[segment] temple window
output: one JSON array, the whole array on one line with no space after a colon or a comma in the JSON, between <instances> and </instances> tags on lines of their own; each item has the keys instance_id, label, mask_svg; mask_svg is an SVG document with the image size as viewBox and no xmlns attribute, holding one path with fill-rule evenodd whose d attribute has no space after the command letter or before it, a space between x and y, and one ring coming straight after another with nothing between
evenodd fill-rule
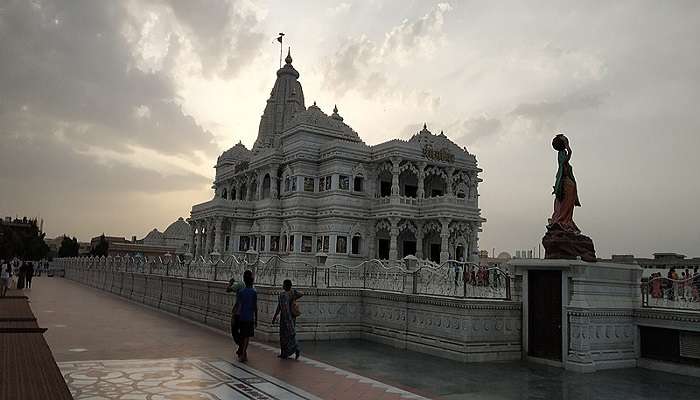
<instances>
[{"instance_id":1,"label":"temple window","mask_svg":"<svg viewBox=\"0 0 700 400\"><path fill-rule=\"evenodd\" d=\"M297 177L295 176L293 176L289 179L291 179L291 190L292 192L296 192L297 190Z\"/></svg>"},{"instance_id":2,"label":"temple window","mask_svg":"<svg viewBox=\"0 0 700 400\"><path fill-rule=\"evenodd\" d=\"M227 199L227 190L225 187L222 192L221 196L223 199Z\"/></svg>"},{"instance_id":3,"label":"temple window","mask_svg":"<svg viewBox=\"0 0 700 400\"><path fill-rule=\"evenodd\" d=\"M352 237L351 246L351 253L354 255L359 255L361 250L361 238L360 234L356 234Z\"/></svg>"},{"instance_id":4,"label":"temple window","mask_svg":"<svg viewBox=\"0 0 700 400\"><path fill-rule=\"evenodd\" d=\"M227 235L225 237L225 241L224 248L225 246L225 251L228 252L230 248L230 237L231 236Z\"/></svg>"},{"instance_id":5,"label":"temple window","mask_svg":"<svg viewBox=\"0 0 700 400\"><path fill-rule=\"evenodd\" d=\"M263 179L262 184L263 185L262 190L262 198L268 198L270 197L271 183L271 179L269 174L266 174Z\"/></svg>"},{"instance_id":6,"label":"temple window","mask_svg":"<svg viewBox=\"0 0 700 400\"><path fill-rule=\"evenodd\" d=\"M331 190L331 188L332 176L326 176L325 179L325 190Z\"/></svg>"},{"instance_id":7,"label":"temple window","mask_svg":"<svg viewBox=\"0 0 700 400\"><path fill-rule=\"evenodd\" d=\"M249 250L250 240L251 239L247 236L242 236L240 237L239 246L239 251L243 252Z\"/></svg>"},{"instance_id":8,"label":"temple window","mask_svg":"<svg viewBox=\"0 0 700 400\"><path fill-rule=\"evenodd\" d=\"M270 241L270 251L277 252L275 251L279 251L279 243L280 237L278 236L271 236Z\"/></svg>"},{"instance_id":9,"label":"temple window","mask_svg":"<svg viewBox=\"0 0 700 400\"><path fill-rule=\"evenodd\" d=\"M329 236L318 236L317 239L317 244L316 251L318 252L322 252L327 253L329 249Z\"/></svg>"},{"instance_id":10,"label":"temple window","mask_svg":"<svg viewBox=\"0 0 700 400\"><path fill-rule=\"evenodd\" d=\"M339 175L339 189L342 190L349 190L349 176L345 175Z\"/></svg>"},{"instance_id":11,"label":"temple window","mask_svg":"<svg viewBox=\"0 0 700 400\"><path fill-rule=\"evenodd\" d=\"M308 253L312 252L312 237L310 236L302 236L302 246L301 251L304 252Z\"/></svg>"},{"instance_id":12,"label":"temple window","mask_svg":"<svg viewBox=\"0 0 700 400\"><path fill-rule=\"evenodd\" d=\"M321 192L325 191L325 177L320 177L319 180L319 192Z\"/></svg>"},{"instance_id":13,"label":"temple window","mask_svg":"<svg viewBox=\"0 0 700 400\"><path fill-rule=\"evenodd\" d=\"M252 248L253 250L257 250L258 237L257 236L253 236L252 239Z\"/></svg>"},{"instance_id":14,"label":"temple window","mask_svg":"<svg viewBox=\"0 0 700 400\"><path fill-rule=\"evenodd\" d=\"M306 177L304 177L304 191L307 192L314 192L314 178Z\"/></svg>"},{"instance_id":15,"label":"temple window","mask_svg":"<svg viewBox=\"0 0 700 400\"><path fill-rule=\"evenodd\" d=\"M289 192L290 190L290 180L289 176L286 176L284 179L284 188L285 192Z\"/></svg>"},{"instance_id":16,"label":"temple window","mask_svg":"<svg viewBox=\"0 0 700 400\"><path fill-rule=\"evenodd\" d=\"M294 252L295 249L294 244L294 240L295 236L290 234L288 242L289 246L288 252Z\"/></svg>"},{"instance_id":17,"label":"temple window","mask_svg":"<svg viewBox=\"0 0 700 400\"><path fill-rule=\"evenodd\" d=\"M336 253L342 254L346 254L347 252L347 237L345 236L337 236L336 241Z\"/></svg>"},{"instance_id":18,"label":"temple window","mask_svg":"<svg viewBox=\"0 0 700 400\"><path fill-rule=\"evenodd\" d=\"M364 190L364 178L361 176L355 176L354 179L353 186L353 190L356 192L363 192Z\"/></svg>"}]
</instances>

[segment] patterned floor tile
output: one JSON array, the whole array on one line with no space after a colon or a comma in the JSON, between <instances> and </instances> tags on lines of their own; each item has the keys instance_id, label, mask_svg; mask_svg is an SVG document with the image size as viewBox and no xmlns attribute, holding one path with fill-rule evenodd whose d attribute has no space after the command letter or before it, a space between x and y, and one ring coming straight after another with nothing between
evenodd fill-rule
<instances>
[{"instance_id":1,"label":"patterned floor tile","mask_svg":"<svg viewBox=\"0 0 700 400\"><path fill-rule=\"evenodd\" d=\"M76 400L100 400L105 399L128 400L230 400L245 399L268 400L280 399L301 400L315 400L319 398L305 392L242 364L212 359L183 358L179 359L145 360L122 360L62 362L59 366Z\"/></svg>"}]
</instances>

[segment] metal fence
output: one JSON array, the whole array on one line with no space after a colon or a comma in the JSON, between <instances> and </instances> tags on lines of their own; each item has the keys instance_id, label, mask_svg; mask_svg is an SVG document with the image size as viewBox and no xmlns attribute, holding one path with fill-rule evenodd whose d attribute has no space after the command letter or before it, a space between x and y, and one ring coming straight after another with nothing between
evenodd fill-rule
<instances>
[{"instance_id":1,"label":"metal fence","mask_svg":"<svg viewBox=\"0 0 700 400\"><path fill-rule=\"evenodd\" d=\"M305 288L318 287L367 289L371 290L458 298L511 300L511 278L508 272L497 266L486 267L467 262L451 261L439 264L413 258L410 262L405 259L394 262L374 259L364 261L354 266L338 264L320 266L301 261L293 261L275 255L265 259L253 254L231 255L215 260L210 260L200 257L192 259L177 257L88 257L55 259L53 265L54 269L84 273L95 279L104 279L104 272L117 272L134 273L225 282L233 278L240 280L244 271L251 270L255 277L255 284L263 286L280 286L285 279L290 279L296 287Z\"/></svg>"},{"instance_id":2,"label":"metal fence","mask_svg":"<svg viewBox=\"0 0 700 400\"><path fill-rule=\"evenodd\" d=\"M700 311L700 274L696 274L686 279L676 280L660 276L642 279L641 286L642 306L644 307Z\"/></svg>"}]
</instances>

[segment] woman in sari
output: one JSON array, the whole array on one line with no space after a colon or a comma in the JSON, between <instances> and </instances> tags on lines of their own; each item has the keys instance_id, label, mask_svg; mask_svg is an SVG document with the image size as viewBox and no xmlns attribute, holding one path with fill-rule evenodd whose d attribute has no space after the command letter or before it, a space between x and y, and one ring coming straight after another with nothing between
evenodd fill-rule
<instances>
[{"instance_id":1,"label":"woman in sari","mask_svg":"<svg viewBox=\"0 0 700 400\"><path fill-rule=\"evenodd\" d=\"M555 197L553 214L549 222L548 228L561 230L576 233L580 233L579 229L573 221L573 216L574 206L581 206L578 196L576 183L570 163L572 152L569 143L568 138L562 134L557 134L552 142L552 146L558 153L558 169L553 193Z\"/></svg>"},{"instance_id":2,"label":"woman in sari","mask_svg":"<svg viewBox=\"0 0 700 400\"><path fill-rule=\"evenodd\" d=\"M280 341L280 353L279 357L283 359L288 359L293 353L297 360L300 354L300 349L296 338L295 325L295 319L296 319L294 302L304 295L298 291L292 289L292 281L288 279L283 281L283 291L278 298L278 305L272 320L272 324L275 324L278 316L280 316L280 325L279 329Z\"/></svg>"}]
</instances>

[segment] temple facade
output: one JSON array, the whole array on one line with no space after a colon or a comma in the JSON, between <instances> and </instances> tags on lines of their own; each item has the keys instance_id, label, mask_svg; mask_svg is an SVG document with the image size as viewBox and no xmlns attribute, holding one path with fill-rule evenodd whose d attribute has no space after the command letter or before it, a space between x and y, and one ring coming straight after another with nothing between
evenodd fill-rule
<instances>
[{"instance_id":1,"label":"temple facade","mask_svg":"<svg viewBox=\"0 0 700 400\"><path fill-rule=\"evenodd\" d=\"M275 82L261 118L257 139L251 150L239 143L223 153L217 160L212 200L192 206L190 245L194 256L215 257L254 250L261 255L280 255L287 259L312 263L317 254L322 253L330 263L355 265L366 259L398 260L408 255L441 263L449 259L478 261L478 235L483 221L478 204L479 170L475 156L451 141L443 133L433 134L425 127L408 140L397 139L371 146L366 144L339 114L337 106L329 116L315 104L306 107L298 72L292 65L292 57L288 54Z\"/></svg>"}]
</instances>

